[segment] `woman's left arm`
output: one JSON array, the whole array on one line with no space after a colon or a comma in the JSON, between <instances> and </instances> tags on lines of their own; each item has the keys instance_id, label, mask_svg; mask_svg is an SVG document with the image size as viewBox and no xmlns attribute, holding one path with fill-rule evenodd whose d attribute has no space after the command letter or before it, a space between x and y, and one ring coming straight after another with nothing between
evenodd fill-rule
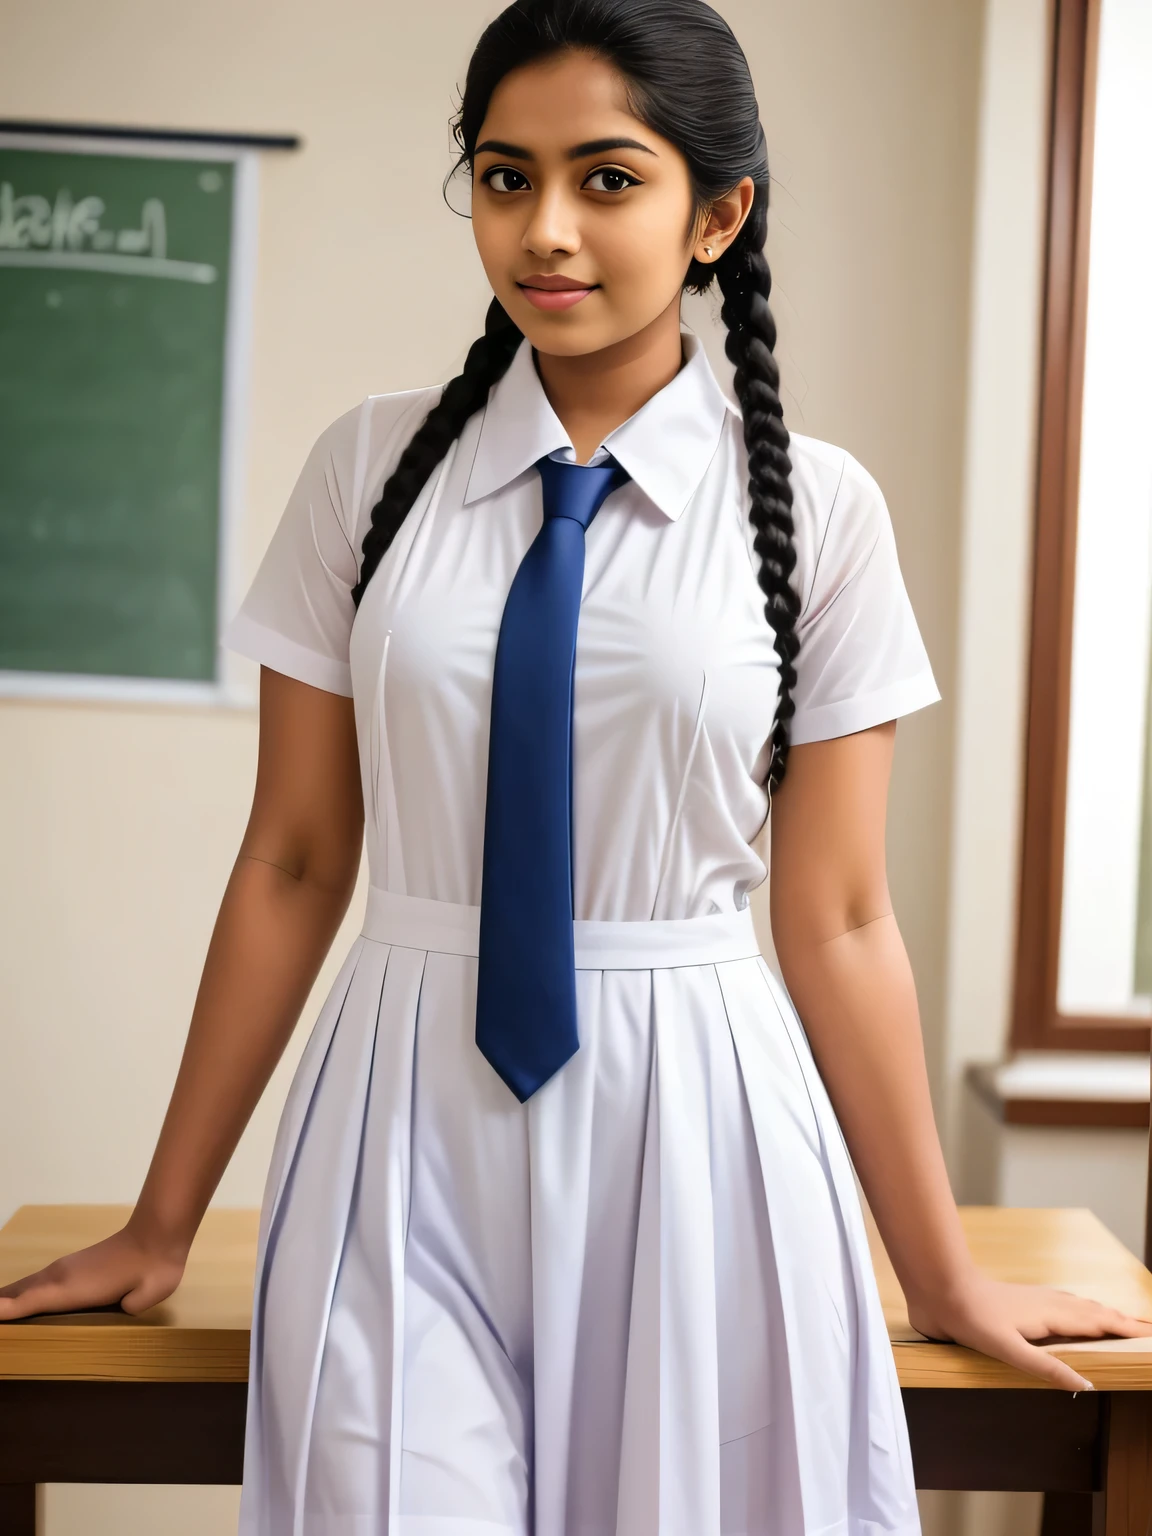
<instances>
[{"instance_id":1,"label":"woman's left arm","mask_svg":"<svg viewBox=\"0 0 1152 1536\"><path fill-rule=\"evenodd\" d=\"M905 1294L912 1326L930 1337L951 1339L1073 1390L1092 1386L1069 1366L1028 1342L1049 1336L1152 1335L1152 1323L1057 1289L996 1282L978 1269L970 1255L952 1195L933 1116L914 984L908 957L891 908L885 865L885 821L896 721L850 735L791 747L785 778L773 797L771 823L771 921L778 961L845 1135L859 1178Z\"/></svg>"}]
</instances>

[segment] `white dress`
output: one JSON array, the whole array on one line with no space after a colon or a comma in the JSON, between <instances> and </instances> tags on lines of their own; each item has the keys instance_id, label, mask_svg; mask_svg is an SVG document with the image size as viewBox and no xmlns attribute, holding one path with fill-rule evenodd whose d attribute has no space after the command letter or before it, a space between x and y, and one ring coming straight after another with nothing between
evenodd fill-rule
<instances>
[{"instance_id":1,"label":"white dress","mask_svg":"<svg viewBox=\"0 0 1152 1536\"><path fill-rule=\"evenodd\" d=\"M424 487L356 612L350 598L362 538L381 485L442 386L370 397L320 435L225 643L273 669L355 700L371 888L365 920L308 1039L279 1124L260 1220L241 1513L241 1536L904 1536L919 1532L905 1420L846 1147L789 996L749 939L748 895L766 873L752 846L767 817L762 779L776 698L777 660L751 553L743 427L691 329L681 327L686 362L673 380L603 441L633 478L607 500L588 530L574 700L574 854L580 1050L522 1106L474 1045L475 969L491 671L504 596L542 517L536 458L572 445L543 390L528 342ZM877 483L845 450L793 433L791 452L801 614L794 743L850 733L925 706L939 697L899 570L889 515Z\"/></svg>"}]
</instances>

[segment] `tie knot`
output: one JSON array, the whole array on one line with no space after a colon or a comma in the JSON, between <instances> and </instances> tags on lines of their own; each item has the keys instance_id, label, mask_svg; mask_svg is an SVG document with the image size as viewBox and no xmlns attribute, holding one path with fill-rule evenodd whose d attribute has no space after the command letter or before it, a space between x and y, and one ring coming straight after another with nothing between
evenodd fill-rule
<instances>
[{"instance_id":1,"label":"tie knot","mask_svg":"<svg viewBox=\"0 0 1152 1536\"><path fill-rule=\"evenodd\" d=\"M595 466L569 463L546 456L537 461L542 483L544 519L560 517L572 519L586 529L609 494L631 478L626 470L611 457L605 462Z\"/></svg>"}]
</instances>

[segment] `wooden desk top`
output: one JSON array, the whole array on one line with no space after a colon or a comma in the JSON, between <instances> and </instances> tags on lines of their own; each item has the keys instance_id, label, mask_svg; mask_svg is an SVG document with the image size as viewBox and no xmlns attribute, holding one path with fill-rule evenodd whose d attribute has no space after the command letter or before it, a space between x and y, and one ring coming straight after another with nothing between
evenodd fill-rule
<instances>
[{"instance_id":1,"label":"wooden desk top","mask_svg":"<svg viewBox=\"0 0 1152 1536\"><path fill-rule=\"evenodd\" d=\"M997 1279L1019 1283L1047 1285L1089 1297L1133 1315L1152 1320L1152 1274L1088 1209L1035 1209L961 1206L961 1216L970 1249L980 1268ZM868 1221L873 1263L902 1387L1032 1387L1049 1390L1040 1380L964 1347L927 1341L909 1325L903 1294L872 1222ZM1110 1339L1044 1346L1102 1390L1152 1390L1152 1337L1133 1339Z\"/></svg>"},{"instance_id":2,"label":"wooden desk top","mask_svg":"<svg viewBox=\"0 0 1152 1536\"><path fill-rule=\"evenodd\" d=\"M247 1374L252 1289L258 1220L257 1210L213 1208L208 1212L193 1245L182 1283L169 1299L136 1318L111 1308L71 1314L54 1314L0 1325L0 1378L201 1381L245 1381ZM1052 1285L1092 1297L1137 1316L1152 1318L1152 1275L1089 1211L964 1207L961 1214L973 1256L985 1271L1005 1280ZM910 1328L900 1288L874 1229L870 1229L875 1269L901 1384L905 1387L1044 1387L1037 1379L958 1346L928 1342ZM99 1240L122 1226L130 1206L41 1205L21 1207L0 1231L0 1286L31 1272L56 1257ZM1152 1390L1152 1342L1150 1338L1046 1346L1104 1390Z\"/></svg>"}]
</instances>

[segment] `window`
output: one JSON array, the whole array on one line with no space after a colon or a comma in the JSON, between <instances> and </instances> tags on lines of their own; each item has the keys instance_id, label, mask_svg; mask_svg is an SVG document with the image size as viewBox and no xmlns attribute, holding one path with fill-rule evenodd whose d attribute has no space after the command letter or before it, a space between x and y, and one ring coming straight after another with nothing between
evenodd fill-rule
<instances>
[{"instance_id":1,"label":"window","mask_svg":"<svg viewBox=\"0 0 1152 1536\"><path fill-rule=\"evenodd\" d=\"M1056 0L1026 782L1013 1039L1016 1048L1148 1049L1152 1006L1152 552L1152 244L1152 9L1145 0Z\"/></svg>"}]
</instances>

